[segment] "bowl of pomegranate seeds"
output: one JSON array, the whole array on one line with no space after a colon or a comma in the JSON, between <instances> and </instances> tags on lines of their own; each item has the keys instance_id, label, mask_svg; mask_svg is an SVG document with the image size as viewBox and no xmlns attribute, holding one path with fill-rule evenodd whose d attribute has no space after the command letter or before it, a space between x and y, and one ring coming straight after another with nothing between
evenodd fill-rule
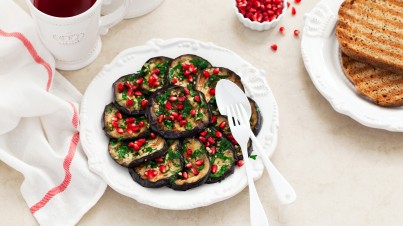
<instances>
[{"instance_id":1,"label":"bowl of pomegranate seeds","mask_svg":"<svg viewBox=\"0 0 403 226\"><path fill-rule=\"evenodd\" d=\"M278 22L284 14L287 7L286 0L235 0L235 10L237 17L242 24L250 29L259 31L268 30L276 26Z\"/></svg>"}]
</instances>

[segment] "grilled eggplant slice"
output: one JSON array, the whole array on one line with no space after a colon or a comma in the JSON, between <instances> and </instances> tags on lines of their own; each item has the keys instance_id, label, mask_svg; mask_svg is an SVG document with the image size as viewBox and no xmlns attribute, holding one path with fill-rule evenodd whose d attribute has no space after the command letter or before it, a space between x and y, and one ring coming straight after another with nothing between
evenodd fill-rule
<instances>
[{"instance_id":1,"label":"grilled eggplant slice","mask_svg":"<svg viewBox=\"0 0 403 226\"><path fill-rule=\"evenodd\" d=\"M147 137L150 133L149 128L149 124L146 119L145 115L132 116L128 116L119 111L114 104L111 103L105 106L104 113L104 131L108 137L123 140L129 139L133 139Z\"/></svg>"},{"instance_id":2,"label":"grilled eggplant slice","mask_svg":"<svg viewBox=\"0 0 403 226\"><path fill-rule=\"evenodd\" d=\"M236 157L233 146L230 141L225 138L222 132L218 131L211 127L210 127L203 131L199 135L199 139L206 147L207 152L209 153L209 157L211 166L211 172L208 179L205 183L214 183L219 182L223 180L234 172L234 166L236 161Z\"/></svg>"},{"instance_id":3,"label":"grilled eggplant slice","mask_svg":"<svg viewBox=\"0 0 403 226\"><path fill-rule=\"evenodd\" d=\"M110 139L108 147L110 156L119 164L125 167L132 167L137 166L146 161L152 159L162 156L167 152L167 142L161 137L156 135L152 136L152 135L148 138L141 138L136 140L130 141L120 141L116 139Z\"/></svg>"},{"instance_id":4,"label":"grilled eggplant slice","mask_svg":"<svg viewBox=\"0 0 403 226\"><path fill-rule=\"evenodd\" d=\"M207 104L202 93L179 86L171 86L159 90L152 95L146 113L149 120L151 129L167 139L171 139L184 138L193 136L206 128L210 121L211 115Z\"/></svg>"},{"instance_id":5,"label":"grilled eggplant slice","mask_svg":"<svg viewBox=\"0 0 403 226\"><path fill-rule=\"evenodd\" d=\"M209 67L211 68L206 68L197 78L196 84L195 85L195 89L201 92L205 95L206 101L209 102L214 96L215 98L215 88L218 81L222 79L226 79L231 81L235 83L237 85L244 91L244 86L242 85L241 78L237 74L230 70L226 68L220 67Z\"/></svg>"},{"instance_id":6,"label":"grilled eggplant slice","mask_svg":"<svg viewBox=\"0 0 403 226\"><path fill-rule=\"evenodd\" d=\"M151 188L156 188L164 186L169 185L171 181L176 180L177 174L183 170L183 161L181 153L181 146L179 140L171 140L167 142L170 143L169 147L165 155L143 163L138 166L134 167L129 167L129 172L134 181L144 187Z\"/></svg>"},{"instance_id":7,"label":"grilled eggplant slice","mask_svg":"<svg viewBox=\"0 0 403 226\"><path fill-rule=\"evenodd\" d=\"M169 69L168 76L168 80L170 84L189 88L193 87L196 80L200 73L206 68L212 65L206 60L198 56L190 54L185 54L187 55L182 55L172 60Z\"/></svg>"},{"instance_id":8,"label":"grilled eggplant slice","mask_svg":"<svg viewBox=\"0 0 403 226\"><path fill-rule=\"evenodd\" d=\"M140 77L143 79L138 82L143 85L142 86L143 90L150 92L154 92L159 89L163 87L167 84L167 80L166 80L169 67L170 63L171 63L172 59L167 57L161 56L157 57L155 57L148 60L146 62L142 67L140 71Z\"/></svg>"},{"instance_id":9,"label":"grilled eggplant slice","mask_svg":"<svg viewBox=\"0 0 403 226\"><path fill-rule=\"evenodd\" d=\"M140 87L141 86L142 78L137 74L129 74L119 78L118 80L113 83L114 101L115 106L122 112L129 115L138 114L144 114L146 109L148 96L145 93Z\"/></svg>"},{"instance_id":10,"label":"grilled eggplant slice","mask_svg":"<svg viewBox=\"0 0 403 226\"><path fill-rule=\"evenodd\" d=\"M236 157L239 161L243 159L242 151L239 145L235 139L233 137L229 126L227 117L225 116L220 115L218 116L213 116L212 119L213 127L218 130L224 133L225 137L231 142L233 146L235 151ZM247 144L248 150L248 155L252 155L251 154L253 151L253 149L251 141L250 138Z\"/></svg>"},{"instance_id":11,"label":"grilled eggplant slice","mask_svg":"<svg viewBox=\"0 0 403 226\"><path fill-rule=\"evenodd\" d=\"M261 129L263 124L263 120L260 109L254 100L250 98L248 98L248 99L250 103L252 112L250 122L250 126L252 130L253 133L257 136L259 133Z\"/></svg>"},{"instance_id":12,"label":"grilled eggplant slice","mask_svg":"<svg viewBox=\"0 0 403 226\"><path fill-rule=\"evenodd\" d=\"M184 161L184 167L182 172L180 172L178 178L171 183L170 187L175 190L179 190L184 191L201 185L205 183L208 178L210 173L211 167L210 161L205 147L198 139L194 138L188 138L183 140L181 151Z\"/></svg>"}]
</instances>

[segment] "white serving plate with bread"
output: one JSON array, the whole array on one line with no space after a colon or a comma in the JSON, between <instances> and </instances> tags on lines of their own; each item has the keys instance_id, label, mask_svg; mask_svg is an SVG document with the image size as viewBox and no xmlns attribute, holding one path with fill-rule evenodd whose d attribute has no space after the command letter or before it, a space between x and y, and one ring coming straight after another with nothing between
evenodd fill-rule
<instances>
[{"instance_id":1,"label":"white serving plate with bread","mask_svg":"<svg viewBox=\"0 0 403 226\"><path fill-rule=\"evenodd\" d=\"M344 0L322 0L308 13L305 16L305 22L302 37L301 50L304 63L307 70L314 84L318 90L329 102L334 109L338 112L348 116L365 126L397 132L403 132L403 107L390 108L378 106L362 96L345 76L340 61L340 54L339 45L335 33L335 27L337 22L338 10Z\"/></svg>"}]
</instances>

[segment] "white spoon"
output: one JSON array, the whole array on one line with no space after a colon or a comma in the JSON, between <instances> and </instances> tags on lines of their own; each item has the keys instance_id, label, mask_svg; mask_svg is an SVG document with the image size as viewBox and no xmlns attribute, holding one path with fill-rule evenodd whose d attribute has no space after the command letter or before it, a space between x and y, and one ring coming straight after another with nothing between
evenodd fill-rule
<instances>
[{"instance_id":1,"label":"white spoon","mask_svg":"<svg viewBox=\"0 0 403 226\"><path fill-rule=\"evenodd\" d=\"M263 149L258 140L250 129L250 137L265 166L275 190L276 193L280 201L284 204L289 204L293 203L296 199L296 194L293 188L288 182L281 174L272 163ZM221 114L227 115L227 107L236 104L240 104L244 107L246 114L248 122L251 116L251 107L246 95L236 84L228 80L223 79L217 82L216 89L216 99L217 105Z\"/></svg>"}]
</instances>

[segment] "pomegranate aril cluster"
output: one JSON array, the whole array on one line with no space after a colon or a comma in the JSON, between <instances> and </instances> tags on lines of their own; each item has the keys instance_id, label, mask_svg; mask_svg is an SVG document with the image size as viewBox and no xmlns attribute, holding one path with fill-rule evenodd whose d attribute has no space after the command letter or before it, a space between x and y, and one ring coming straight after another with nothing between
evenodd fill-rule
<instances>
[{"instance_id":1,"label":"pomegranate aril cluster","mask_svg":"<svg viewBox=\"0 0 403 226\"><path fill-rule=\"evenodd\" d=\"M275 19L281 14L282 14L283 8L284 10L283 0L236 0L236 5L240 13L246 18L248 18L253 21L262 22L269 22Z\"/></svg>"}]
</instances>

